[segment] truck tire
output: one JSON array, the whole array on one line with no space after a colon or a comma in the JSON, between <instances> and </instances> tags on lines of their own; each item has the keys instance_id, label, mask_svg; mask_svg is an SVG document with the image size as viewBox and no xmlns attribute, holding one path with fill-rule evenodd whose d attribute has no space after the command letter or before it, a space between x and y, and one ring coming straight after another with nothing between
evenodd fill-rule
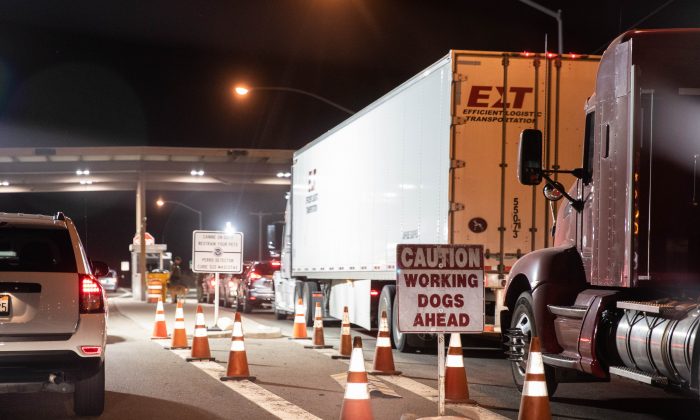
<instances>
[{"instance_id":1,"label":"truck tire","mask_svg":"<svg viewBox=\"0 0 700 420\"><path fill-rule=\"evenodd\" d=\"M306 308L305 319L307 326L313 326L314 322L314 318L315 304L313 303L312 294L319 290L318 284L315 282L307 281L303 283L302 297L303 301Z\"/></svg>"},{"instance_id":2,"label":"truck tire","mask_svg":"<svg viewBox=\"0 0 700 420\"><path fill-rule=\"evenodd\" d=\"M530 343L530 338L537 335L537 330L535 322L531 292L527 291L520 294L515 304L510 329L519 328L525 336L523 340L525 346L523 350L524 354L522 361L511 361L511 367L512 373L515 384L519 391L522 391L524 380ZM544 367L548 396L553 396L558 386L556 379L556 375L555 368L545 364Z\"/></svg>"},{"instance_id":3,"label":"truck tire","mask_svg":"<svg viewBox=\"0 0 700 420\"><path fill-rule=\"evenodd\" d=\"M74 411L77 416L98 416L102 414L104 410L105 392L105 367L103 361L96 373L91 376L77 380L75 383L74 396Z\"/></svg>"},{"instance_id":4,"label":"truck tire","mask_svg":"<svg viewBox=\"0 0 700 420\"><path fill-rule=\"evenodd\" d=\"M383 288L380 296L379 307L382 308L382 298L386 295L390 296L391 304L387 306L387 314L392 345L399 351L403 353L411 352L415 350L410 335L402 333L398 330L398 299L395 299L395 285L388 285ZM381 308L379 314L379 319L381 319Z\"/></svg>"}]
</instances>

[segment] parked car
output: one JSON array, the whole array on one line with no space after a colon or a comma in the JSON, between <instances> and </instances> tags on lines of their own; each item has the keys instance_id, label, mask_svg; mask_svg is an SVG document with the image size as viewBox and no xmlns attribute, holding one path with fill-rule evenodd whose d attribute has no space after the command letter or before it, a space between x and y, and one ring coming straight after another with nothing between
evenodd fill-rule
<instances>
[{"instance_id":1,"label":"parked car","mask_svg":"<svg viewBox=\"0 0 700 420\"><path fill-rule=\"evenodd\" d=\"M280 262L276 260L270 261L257 261L252 263L244 272L241 280L238 285L235 297L234 305L237 309L249 314L255 308L259 308L265 305L272 305L274 302L274 292L272 276L275 271L279 270L280 266Z\"/></svg>"},{"instance_id":2,"label":"parked car","mask_svg":"<svg viewBox=\"0 0 700 420\"><path fill-rule=\"evenodd\" d=\"M3 344L0 348L0 393L39 391L73 392L74 410L77 415L97 416L103 412L105 392L106 298L98 277L106 275L109 269L105 263L97 262L88 265L77 231L72 221L61 213L51 216L0 213L0 332Z\"/></svg>"},{"instance_id":3,"label":"parked car","mask_svg":"<svg viewBox=\"0 0 700 420\"><path fill-rule=\"evenodd\" d=\"M109 269L108 273L98 278L99 281L105 291L111 291L113 292L117 290L118 286L118 281L117 272L113 269Z\"/></svg>"}]
</instances>

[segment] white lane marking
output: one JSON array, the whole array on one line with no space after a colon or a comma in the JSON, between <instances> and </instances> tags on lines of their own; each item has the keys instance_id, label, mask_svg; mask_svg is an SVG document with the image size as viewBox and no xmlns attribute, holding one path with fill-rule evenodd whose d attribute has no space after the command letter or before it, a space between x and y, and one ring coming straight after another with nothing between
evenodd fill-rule
<instances>
[{"instance_id":1,"label":"white lane marking","mask_svg":"<svg viewBox=\"0 0 700 420\"><path fill-rule=\"evenodd\" d=\"M382 376L380 379L405 389L415 394L434 402L437 402L438 393L437 389L406 377L400 376ZM451 404L447 403L446 407L451 410L464 415L469 418L477 418L485 420L505 420L507 418L478 406Z\"/></svg>"},{"instance_id":2,"label":"white lane marking","mask_svg":"<svg viewBox=\"0 0 700 420\"><path fill-rule=\"evenodd\" d=\"M276 417L285 420L321 420L320 418L285 400L273 393L247 380L241 381L232 381L220 382L225 386L252 402ZM222 373L226 371L224 367L214 362L193 362L192 364L218 381Z\"/></svg>"}]
</instances>

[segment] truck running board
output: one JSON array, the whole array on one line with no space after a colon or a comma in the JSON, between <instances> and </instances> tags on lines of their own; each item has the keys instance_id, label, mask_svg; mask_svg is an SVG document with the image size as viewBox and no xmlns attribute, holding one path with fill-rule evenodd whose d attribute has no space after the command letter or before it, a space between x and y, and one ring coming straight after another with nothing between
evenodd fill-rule
<instances>
[{"instance_id":1,"label":"truck running board","mask_svg":"<svg viewBox=\"0 0 700 420\"><path fill-rule=\"evenodd\" d=\"M623 366L611 366L609 369L610 374L622 377L655 386L664 386L668 385L668 378L658 375L652 374L635 369Z\"/></svg>"},{"instance_id":2,"label":"truck running board","mask_svg":"<svg viewBox=\"0 0 700 420\"><path fill-rule=\"evenodd\" d=\"M559 354L547 354L543 353L542 356L543 362L548 365L570 369L576 369L579 364L579 359L572 357Z\"/></svg>"}]
</instances>

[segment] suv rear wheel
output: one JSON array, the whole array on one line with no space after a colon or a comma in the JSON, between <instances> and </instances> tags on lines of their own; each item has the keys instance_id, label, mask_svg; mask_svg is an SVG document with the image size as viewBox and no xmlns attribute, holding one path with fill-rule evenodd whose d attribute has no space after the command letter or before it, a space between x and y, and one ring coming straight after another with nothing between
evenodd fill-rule
<instances>
[{"instance_id":1,"label":"suv rear wheel","mask_svg":"<svg viewBox=\"0 0 700 420\"><path fill-rule=\"evenodd\" d=\"M100 416L104 410L105 384L105 367L103 362L97 372L93 375L76 381L74 393L74 410L77 415L82 416Z\"/></svg>"}]
</instances>

